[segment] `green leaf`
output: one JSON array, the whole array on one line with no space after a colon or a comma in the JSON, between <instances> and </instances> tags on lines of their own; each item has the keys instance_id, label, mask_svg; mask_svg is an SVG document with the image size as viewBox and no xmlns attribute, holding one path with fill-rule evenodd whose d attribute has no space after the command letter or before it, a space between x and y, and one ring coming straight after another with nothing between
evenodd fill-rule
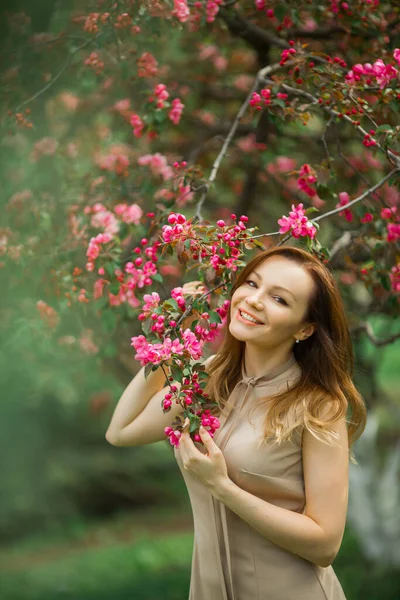
<instances>
[{"instance_id":1,"label":"green leaf","mask_svg":"<svg viewBox=\"0 0 400 600\"><path fill-rule=\"evenodd\" d=\"M199 427L200 423L200 418L196 415L197 416L193 416L192 419L189 430L190 433L194 432Z\"/></svg>"},{"instance_id":2,"label":"green leaf","mask_svg":"<svg viewBox=\"0 0 400 600\"><path fill-rule=\"evenodd\" d=\"M109 288L110 293L117 295L119 292L120 288L120 284L115 282L111 284Z\"/></svg>"},{"instance_id":3,"label":"green leaf","mask_svg":"<svg viewBox=\"0 0 400 600\"><path fill-rule=\"evenodd\" d=\"M149 363L145 366L144 375L146 380L149 374L152 370L153 366L151 363Z\"/></svg>"},{"instance_id":4,"label":"green leaf","mask_svg":"<svg viewBox=\"0 0 400 600\"><path fill-rule=\"evenodd\" d=\"M171 369L171 374L174 380L180 383L181 383L183 378L183 374L182 370L178 367L176 366L172 366Z\"/></svg>"},{"instance_id":5,"label":"green leaf","mask_svg":"<svg viewBox=\"0 0 400 600\"><path fill-rule=\"evenodd\" d=\"M171 298L163 302L163 307L167 309L175 309L177 312L179 309L176 299Z\"/></svg>"},{"instance_id":6,"label":"green leaf","mask_svg":"<svg viewBox=\"0 0 400 600\"><path fill-rule=\"evenodd\" d=\"M214 311L210 313L209 320L212 323L221 323L222 321L218 313Z\"/></svg>"},{"instance_id":7,"label":"green leaf","mask_svg":"<svg viewBox=\"0 0 400 600\"><path fill-rule=\"evenodd\" d=\"M157 281L157 282L161 283L163 282L163 278L161 274L159 273L155 273L155 274L151 276L153 280Z\"/></svg>"},{"instance_id":8,"label":"green leaf","mask_svg":"<svg viewBox=\"0 0 400 600\"><path fill-rule=\"evenodd\" d=\"M381 126L380 124L376 130L376 132L381 133L379 132L383 132L392 131L394 127L388 124L382 124Z\"/></svg>"}]
</instances>

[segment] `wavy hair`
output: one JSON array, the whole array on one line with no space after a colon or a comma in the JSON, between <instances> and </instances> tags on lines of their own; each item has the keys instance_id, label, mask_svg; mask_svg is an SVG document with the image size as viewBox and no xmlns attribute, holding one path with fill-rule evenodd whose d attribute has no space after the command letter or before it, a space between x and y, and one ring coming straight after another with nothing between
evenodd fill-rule
<instances>
[{"instance_id":1,"label":"wavy hair","mask_svg":"<svg viewBox=\"0 0 400 600\"><path fill-rule=\"evenodd\" d=\"M366 426L367 410L363 399L353 383L352 378L354 362L352 343L341 295L333 273L315 255L296 247L273 247L256 255L237 275L230 293L230 300L234 293L246 280L254 269L270 257L281 256L298 264L310 274L315 283L315 292L311 298L304 321L317 324L314 333L299 344L294 344L293 351L295 358L301 369L301 376L289 389L264 398L262 403L268 402L261 443L272 437L277 444L291 440L293 433L303 426L320 441L331 444L339 435L328 427L345 416L348 428L350 461L358 464L350 447L360 437ZM244 357L245 342L236 339L228 330L231 319L229 311L224 329L223 340L217 352L207 368L208 378L205 390L216 404L210 412L217 417L227 404L227 399L242 375L242 361Z\"/></svg>"}]
</instances>

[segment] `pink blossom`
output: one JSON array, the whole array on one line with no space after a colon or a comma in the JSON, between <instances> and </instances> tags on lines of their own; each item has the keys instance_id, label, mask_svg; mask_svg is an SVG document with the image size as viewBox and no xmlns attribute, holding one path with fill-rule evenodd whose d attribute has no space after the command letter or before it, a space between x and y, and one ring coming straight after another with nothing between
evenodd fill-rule
<instances>
[{"instance_id":1,"label":"pink blossom","mask_svg":"<svg viewBox=\"0 0 400 600\"><path fill-rule=\"evenodd\" d=\"M168 114L169 119L176 125L180 122L181 117L184 107L184 105L179 98L175 98L172 102L172 107Z\"/></svg>"},{"instance_id":2,"label":"pink blossom","mask_svg":"<svg viewBox=\"0 0 400 600\"><path fill-rule=\"evenodd\" d=\"M193 360L197 360L201 357L203 352L202 350L202 346L201 342L197 338L196 336L189 328L184 331L181 330L183 340L184 348L190 355Z\"/></svg>"},{"instance_id":3,"label":"pink blossom","mask_svg":"<svg viewBox=\"0 0 400 600\"><path fill-rule=\"evenodd\" d=\"M164 430L166 436L168 437L171 444L172 445L176 447L179 447L181 432L178 430L174 431L171 427L167 426Z\"/></svg>"},{"instance_id":4,"label":"pink blossom","mask_svg":"<svg viewBox=\"0 0 400 600\"><path fill-rule=\"evenodd\" d=\"M396 293L400 293L400 263L397 263L396 265L391 268L391 272L389 274L393 291Z\"/></svg>"},{"instance_id":5,"label":"pink blossom","mask_svg":"<svg viewBox=\"0 0 400 600\"><path fill-rule=\"evenodd\" d=\"M60 143L56 139L47 136L42 138L36 142L33 148L32 152L30 156L30 162L36 162L40 157L45 156L53 156L55 153Z\"/></svg>"},{"instance_id":6,"label":"pink blossom","mask_svg":"<svg viewBox=\"0 0 400 600\"><path fill-rule=\"evenodd\" d=\"M141 156L138 160L138 164L142 166L150 166L151 171L155 175L161 175L164 180L169 180L174 176L174 172L172 168L168 165L166 157L159 153L152 154L154 155L149 154Z\"/></svg>"},{"instance_id":7,"label":"pink blossom","mask_svg":"<svg viewBox=\"0 0 400 600\"><path fill-rule=\"evenodd\" d=\"M350 197L349 199L349 194L346 192L340 192L339 195L339 203L336 204L336 208L341 207L339 206L344 206L349 203ZM351 222L353 219L353 215L350 209L345 209L344 211L340 211L339 214L341 216L345 215L344 216L347 221Z\"/></svg>"},{"instance_id":8,"label":"pink blossom","mask_svg":"<svg viewBox=\"0 0 400 600\"><path fill-rule=\"evenodd\" d=\"M142 120L138 114L132 113L130 117L130 123L133 127L133 133L135 137L141 137L142 135L143 130L145 126L143 121Z\"/></svg>"},{"instance_id":9,"label":"pink blossom","mask_svg":"<svg viewBox=\"0 0 400 600\"><path fill-rule=\"evenodd\" d=\"M398 63L400 66L400 48L396 48L393 52L393 56L394 58Z\"/></svg>"},{"instance_id":10,"label":"pink blossom","mask_svg":"<svg viewBox=\"0 0 400 600\"><path fill-rule=\"evenodd\" d=\"M207 0L206 3L206 19L207 23L210 23L214 21L216 16L217 15L219 11L219 7L223 2L223 0Z\"/></svg>"},{"instance_id":11,"label":"pink blossom","mask_svg":"<svg viewBox=\"0 0 400 600\"><path fill-rule=\"evenodd\" d=\"M381 209L380 216L385 219L390 219L393 217L397 210L397 208L398 207L394 206L390 208L385 207Z\"/></svg>"},{"instance_id":12,"label":"pink blossom","mask_svg":"<svg viewBox=\"0 0 400 600\"><path fill-rule=\"evenodd\" d=\"M400 223L387 223L387 241L390 242L395 242L400 239Z\"/></svg>"},{"instance_id":13,"label":"pink blossom","mask_svg":"<svg viewBox=\"0 0 400 600\"><path fill-rule=\"evenodd\" d=\"M370 213L368 212L364 214L364 216L359 220L363 223L365 223L373 221L373 215Z\"/></svg>"},{"instance_id":14,"label":"pink blossom","mask_svg":"<svg viewBox=\"0 0 400 600\"><path fill-rule=\"evenodd\" d=\"M113 108L116 112L123 114L130 109L131 103L130 99L126 98L115 102Z\"/></svg>"},{"instance_id":15,"label":"pink blossom","mask_svg":"<svg viewBox=\"0 0 400 600\"><path fill-rule=\"evenodd\" d=\"M176 287L172 289L171 293L171 297L177 301L178 306L181 311L185 310L186 306L186 302L183 293L183 288L181 287Z\"/></svg>"},{"instance_id":16,"label":"pink blossom","mask_svg":"<svg viewBox=\"0 0 400 600\"><path fill-rule=\"evenodd\" d=\"M121 217L122 221L128 224L134 223L135 225L139 225L141 219L143 215L142 209L136 204L128 205L125 203L120 203L114 207L114 211L117 215Z\"/></svg>"},{"instance_id":17,"label":"pink blossom","mask_svg":"<svg viewBox=\"0 0 400 600\"><path fill-rule=\"evenodd\" d=\"M167 90L166 89L166 85L161 83L156 85L154 90L154 94L158 100L156 104L157 108L164 108L165 101L169 98L169 94Z\"/></svg>"},{"instance_id":18,"label":"pink blossom","mask_svg":"<svg viewBox=\"0 0 400 600\"><path fill-rule=\"evenodd\" d=\"M176 197L176 205L179 207L185 206L188 203L194 198L194 192L192 192L190 185L179 185Z\"/></svg>"},{"instance_id":19,"label":"pink blossom","mask_svg":"<svg viewBox=\"0 0 400 600\"><path fill-rule=\"evenodd\" d=\"M131 345L135 348L136 352L135 359L139 361L142 367L149 363L158 364L171 358L173 354L182 355L184 352L184 347L178 339L172 341L171 338L167 337L160 343L150 344L143 335L141 335L131 338Z\"/></svg>"},{"instance_id":20,"label":"pink blossom","mask_svg":"<svg viewBox=\"0 0 400 600\"><path fill-rule=\"evenodd\" d=\"M157 292L153 292L150 294L144 294L143 299L145 303L143 306L143 311L148 311L158 307L160 302L160 297L158 293Z\"/></svg>"},{"instance_id":21,"label":"pink blossom","mask_svg":"<svg viewBox=\"0 0 400 600\"><path fill-rule=\"evenodd\" d=\"M290 231L293 237L297 238L305 236L309 236L312 240L315 236L317 231L315 226L308 219L303 209L303 204L301 203L295 207L292 203L292 211L289 212L289 217L283 216L277 221L280 226L279 233L284 234Z\"/></svg>"},{"instance_id":22,"label":"pink blossom","mask_svg":"<svg viewBox=\"0 0 400 600\"><path fill-rule=\"evenodd\" d=\"M119 232L120 226L114 214L99 203L93 207L93 212L90 223L94 227L103 229L104 231L112 236ZM99 210L99 206L101 207Z\"/></svg>"},{"instance_id":23,"label":"pink blossom","mask_svg":"<svg viewBox=\"0 0 400 600\"><path fill-rule=\"evenodd\" d=\"M137 73L139 78L148 77L152 77L156 75L158 71L158 63L154 56L148 52L144 52L137 61L138 65L138 71Z\"/></svg>"},{"instance_id":24,"label":"pink blossom","mask_svg":"<svg viewBox=\"0 0 400 600\"><path fill-rule=\"evenodd\" d=\"M187 4L187 0L174 0L174 7L172 11L172 15L176 16L179 21L181 22L185 22L189 19L190 15L190 10Z\"/></svg>"}]
</instances>

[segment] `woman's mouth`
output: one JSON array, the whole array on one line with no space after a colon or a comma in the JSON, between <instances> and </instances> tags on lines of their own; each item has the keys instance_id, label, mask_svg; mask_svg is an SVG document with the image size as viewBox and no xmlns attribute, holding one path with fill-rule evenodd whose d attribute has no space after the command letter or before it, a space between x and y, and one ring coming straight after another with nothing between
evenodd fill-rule
<instances>
[{"instance_id":1,"label":"woman's mouth","mask_svg":"<svg viewBox=\"0 0 400 600\"><path fill-rule=\"evenodd\" d=\"M238 320L250 326L256 326L263 325L265 324L258 321L256 321L251 317L245 313L238 309L236 315Z\"/></svg>"}]
</instances>

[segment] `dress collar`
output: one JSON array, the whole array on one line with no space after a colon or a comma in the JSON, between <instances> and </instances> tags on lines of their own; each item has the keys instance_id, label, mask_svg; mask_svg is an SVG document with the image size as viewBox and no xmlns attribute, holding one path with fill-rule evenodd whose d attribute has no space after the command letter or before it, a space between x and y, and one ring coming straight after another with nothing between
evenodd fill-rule
<instances>
[{"instance_id":1,"label":"dress collar","mask_svg":"<svg viewBox=\"0 0 400 600\"><path fill-rule=\"evenodd\" d=\"M259 383L267 382L273 379L281 374L287 370L297 362L293 353L292 353L289 359L284 363L278 366L264 374L257 377L250 377L246 375L244 363L244 358L242 361L242 377L241 382L255 386Z\"/></svg>"}]
</instances>

